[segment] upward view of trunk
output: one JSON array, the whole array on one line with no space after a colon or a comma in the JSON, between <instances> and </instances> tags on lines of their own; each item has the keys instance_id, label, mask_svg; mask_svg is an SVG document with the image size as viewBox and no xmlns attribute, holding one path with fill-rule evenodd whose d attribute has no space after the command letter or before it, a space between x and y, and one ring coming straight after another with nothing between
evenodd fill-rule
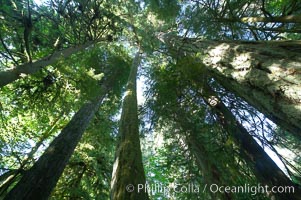
<instances>
[{"instance_id":1,"label":"upward view of trunk","mask_svg":"<svg viewBox=\"0 0 301 200\"><path fill-rule=\"evenodd\" d=\"M134 58L129 77L127 84L126 93L124 99L119 130L119 137L117 146L116 150L115 159L112 176L111 189L111 200L147 200L148 196L147 192L144 187L145 183L146 183L144 170L142 160L142 155L141 151L139 134L137 104L136 81L138 65L140 64L140 56L138 52ZM138 185L142 184L144 189L138 190Z\"/></svg>"},{"instance_id":2,"label":"upward view of trunk","mask_svg":"<svg viewBox=\"0 0 301 200\"><path fill-rule=\"evenodd\" d=\"M217 166L213 163L209 161L208 156L207 150L206 150L201 141L198 141L195 136L196 133L191 133L187 138L186 140L189 147L189 149L191 153L195 158L196 159L196 163L203 175L206 183L210 185L211 184L223 184L220 179L221 175L221 174ZM230 194L228 193L224 193L219 196L218 195L220 194L210 193L212 199L221 199L228 200L232 199Z\"/></svg>"},{"instance_id":3,"label":"upward view of trunk","mask_svg":"<svg viewBox=\"0 0 301 200\"><path fill-rule=\"evenodd\" d=\"M15 200L19 199L26 200L31 200L35 199L40 200L48 199L51 193L68 162L83 134L100 105L102 101L105 96L107 88L103 87L102 94L97 97L93 102L88 102L73 116L71 120L58 136L53 140L49 146L35 164L24 175L14 188L10 191L4 199L7 200Z\"/></svg>"},{"instance_id":4,"label":"upward view of trunk","mask_svg":"<svg viewBox=\"0 0 301 200\"><path fill-rule=\"evenodd\" d=\"M51 64L53 64L61 58L66 58L72 55L73 54L85 49L86 48L97 42L98 41L91 41L84 44L67 48L63 50L54 52L54 53L41 59L34 61L30 63L26 63L15 67L9 70L0 72L0 87L2 87L12 82L21 78L25 75L28 75L33 74L45 67Z\"/></svg>"},{"instance_id":5,"label":"upward view of trunk","mask_svg":"<svg viewBox=\"0 0 301 200\"><path fill-rule=\"evenodd\" d=\"M190 120L186 120L188 114L182 109L178 109L177 114L174 119L179 125L183 130L183 132L186 131L185 138L185 142L188 146L189 150L191 154L195 159L196 164L199 169L202 173L203 176L206 183L207 184L223 184L221 181L221 173L218 168L215 164L211 162L209 158L210 156L203 143L198 139L196 134L200 131L196 129L195 123L194 125ZM227 193L221 194L221 195L214 193L210 193L212 199L218 199L229 200L231 199L231 195Z\"/></svg>"},{"instance_id":6,"label":"upward view of trunk","mask_svg":"<svg viewBox=\"0 0 301 200\"><path fill-rule=\"evenodd\" d=\"M18 182L19 176L23 176L22 175L25 171L25 166L29 164L32 159L33 161L35 153L38 151L38 150L43 144L47 138L51 135L55 126L62 116L61 114L49 127L42 135L39 140L36 144L27 155L25 159L21 162L20 166L18 169L9 171L6 173L0 176L0 198L6 195L7 191L8 191L10 186L15 183Z\"/></svg>"},{"instance_id":7,"label":"upward view of trunk","mask_svg":"<svg viewBox=\"0 0 301 200\"><path fill-rule=\"evenodd\" d=\"M270 189L274 186L290 186L294 187L294 193L272 193L280 200L301 200L301 188L292 182L267 154L263 149L248 132L236 119L234 115L228 109L218 98L217 94L206 84L203 85L202 95L207 104L211 107L218 117L221 124L224 128L233 138L236 143L239 147L244 158L253 170L257 178L261 181L262 185L268 185Z\"/></svg>"},{"instance_id":8,"label":"upward view of trunk","mask_svg":"<svg viewBox=\"0 0 301 200\"><path fill-rule=\"evenodd\" d=\"M210 73L223 87L246 100L249 104L253 106L281 127L300 137L301 135L301 46L301 41L272 41L260 42L226 41L210 41L175 37L170 34L166 34L161 36L175 57L184 56L190 56L204 73ZM202 74L199 75L201 80Z\"/></svg>"}]
</instances>

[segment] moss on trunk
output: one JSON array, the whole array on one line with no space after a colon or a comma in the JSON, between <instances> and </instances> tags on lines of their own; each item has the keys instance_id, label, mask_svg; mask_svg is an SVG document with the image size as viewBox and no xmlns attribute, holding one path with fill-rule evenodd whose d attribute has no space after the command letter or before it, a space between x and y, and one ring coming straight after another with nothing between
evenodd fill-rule
<instances>
[{"instance_id":1,"label":"moss on trunk","mask_svg":"<svg viewBox=\"0 0 301 200\"><path fill-rule=\"evenodd\" d=\"M147 200L148 196L147 191L143 190L138 190L138 185L140 184L144 185L146 183L145 179L145 175L142 162L142 156L139 137L138 114L137 102L136 85L137 70L140 63L140 56L138 52L134 58L129 77L127 85L126 92L124 99L119 130L118 142L116 150L115 161L113 169L112 179L111 186L111 200Z\"/></svg>"},{"instance_id":2,"label":"moss on trunk","mask_svg":"<svg viewBox=\"0 0 301 200\"><path fill-rule=\"evenodd\" d=\"M71 120L58 136L53 140L49 146L35 164L28 170L17 184L8 194L4 199L7 200L13 200L17 199L28 200L38 199L41 200L48 199L51 193L68 162L82 136L88 125L101 103L105 95L105 90L104 93L99 96L92 102L87 103L73 116Z\"/></svg>"}]
</instances>

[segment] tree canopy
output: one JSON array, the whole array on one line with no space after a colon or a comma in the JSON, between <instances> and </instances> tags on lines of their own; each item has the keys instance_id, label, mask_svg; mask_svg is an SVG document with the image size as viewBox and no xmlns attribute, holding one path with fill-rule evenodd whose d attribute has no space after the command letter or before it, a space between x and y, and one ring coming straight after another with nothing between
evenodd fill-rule
<instances>
[{"instance_id":1,"label":"tree canopy","mask_svg":"<svg viewBox=\"0 0 301 200\"><path fill-rule=\"evenodd\" d=\"M117 0L1 0L0 6L0 199L111 199L115 200L168 199L273 199L286 200L301 199L301 1L295 0L138 0L121 1Z\"/></svg>"}]
</instances>

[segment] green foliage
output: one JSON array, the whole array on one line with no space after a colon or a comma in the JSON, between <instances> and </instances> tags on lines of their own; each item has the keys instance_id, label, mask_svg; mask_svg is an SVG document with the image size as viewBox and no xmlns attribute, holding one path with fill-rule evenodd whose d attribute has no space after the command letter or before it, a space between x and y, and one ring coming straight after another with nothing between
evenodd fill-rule
<instances>
[{"instance_id":1,"label":"green foliage","mask_svg":"<svg viewBox=\"0 0 301 200\"><path fill-rule=\"evenodd\" d=\"M194 59L189 58L179 59L176 64L164 64L155 68L150 68L150 88L148 88L148 99L146 103L147 109L152 115L151 122L155 125L154 134L160 134L163 139L165 145L160 145L153 150L147 149L153 153L147 155L146 170L150 183L154 185L160 183L164 186L171 184L180 184L186 186L190 184L203 188L209 183L217 183L221 185L232 185L257 184L257 180L246 162L241 159L241 155L240 148L235 144L227 133L223 131L216 120L214 115L210 112L210 108L206 106L198 91L202 89L202 79L207 80L206 76L203 76L204 71L194 63ZM195 193L176 193L176 199L211 199L222 198L222 194L215 195L207 191L194 197ZM250 194L231 194L232 198L237 199L243 199L250 198ZM152 197L155 199L168 199L168 196L160 193L154 193ZM200 149L196 151L189 141L191 136ZM264 196L258 195L253 198L265 199ZM197 156L202 158L202 165L196 158ZM154 139L155 143L149 147L156 146L156 139ZM201 167L205 163L208 167L207 168ZM199 152L203 152L203 157Z\"/></svg>"},{"instance_id":2,"label":"green foliage","mask_svg":"<svg viewBox=\"0 0 301 200\"><path fill-rule=\"evenodd\" d=\"M145 169L147 176L148 183L150 187L149 193L152 199L168 199L172 198L177 199L204 199L205 195L201 193L195 192L180 193L174 192L174 187L188 187L189 185L193 185L199 187L203 182L201 175L197 169L195 164L190 154L181 147L179 147L179 142L175 137L169 138L164 138L164 142L162 142L160 147L158 144L151 144L157 147L153 149L153 153L147 156L147 160L145 165ZM160 132L156 135L160 137ZM160 191L161 187L163 189Z\"/></svg>"},{"instance_id":3,"label":"green foliage","mask_svg":"<svg viewBox=\"0 0 301 200\"><path fill-rule=\"evenodd\" d=\"M149 5L150 9L156 13L158 15L159 19L170 20L168 19L173 19L176 17L180 10L180 6L178 0L171 0L167 1L163 0L147 0L145 4Z\"/></svg>"},{"instance_id":4,"label":"green foliage","mask_svg":"<svg viewBox=\"0 0 301 200\"><path fill-rule=\"evenodd\" d=\"M295 12L300 13L300 11L296 11L298 10L296 9L300 9L301 3L294 0L268 0L266 3L266 7L269 12L274 13L276 14L274 15L287 15L295 13Z\"/></svg>"},{"instance_id":5,"label":"green foliage","mask_svg":"<svg viewBox=\"0 0 301 200\"><path fill-rule=\"evenodd\" d=\"M301 142L297 137L282 129L278 127L275 132L270 142L272 145L276 145L276 149L280 148L280 150L286 149L286 154L282 155L282 160L285 165L286 165L287 169L288 172L293 181L294 182L299 185L301 184L301 157L298 152L300 152ZM287 155L288 153L289 151L289 156Z\"/></svg>"},{"instance_id":6,"label":"green foliage","mask_svg":"<svg viewBox=\"0 0 301 200\"><path fill-rule=\"evenodd\" d=\"M300 33L300 23L244 23L240 21L241 18L246 17L261 17L268 18L292 15L300 15L301 4L300 1L290 0L277 0L255 1L245 0L239 1L227 0L225 1L195 1L195 3L187 2L184 1L185 10L177 17L180 21L180 30L189 35L197 35L204 38L222 40L270 40L283 39L283 34L292 33Z\"/></svg>"},{"instance_id":7,"label":"green foliage","mask_svg":"<svg viewBox=\"0 0 301 200\"><path fill-rule=\"evenodd\" d=\"M111 88L106 100L103 104L102 110L102 114L99 113L97 118L98 122L88 131L90 136L85 146L76 152L80 152L78 156L80 160L91 157L87 163L87 168L91 170L106 176L107 181L103 182L100 176L96 176L100 178L89 182L90 174L85 178L88 185L84 185L81 190L86 192L93 200L97 196L108 195L109 184L111 165L107 165L107 168L103 168L103 163L112 163L114 140L112 132L117 127L112 117L117 114L120 103L121 94L128 75L129 63L129 59L121 47L112 46L109 50L99 47L92 48L85 52L74 56L67 60L62 60L53 66L50 66L36 74L28 76L1 89L1 124L6 125L0 127L1 131L0 137L1 157L1 174L16 169L20 169L25 170L32 166L36 158L40 156L45 147L51 140L66 124L70 119L74 112L76 112L85 101L93 99L100 92L100 88L106 79L114 82L108 83ZM94 163L94 158L102 158L103 156L104 161ZM72 167L68 170L71 174L79 168ZM100 184L105 185L97 191L90 188L97 188ZM71 189L69 191L73 191L75 186L70 185ZM5 179L0 182L4 184ZM63 183L62 187L67 186ZM97 143L100 141L104 143Z\"/></svg>"},{"instance_id":8,"label":"green foliage","mask_svg":"<svg viewBox=\"0 0 301 200\"><path fill-rule=\"evenodd\" d=\"M36 144L43 142L36 148L41 148L43 143L48 141L57 133L60 128L66 124L69 119L68 115L72 108L69 102L73 102L75 98L73 91L66 89L67 80L62 77L58 78L60 73L50 68L32 76L28 77L2 88L0 101L2 105L2 121L0 142L1 144L3 154L1 156L4 161L3 163L2 169L17 169L21 168L26 169L30 167L35 158L40 154L30 155ZM48 79L50 75L52 79Z\"/></svg>"},{"instance_id":9,"label":"green foliage","mask_svg":"<svg viewBox=\"0 0 301 200\"><path fill-rule=\"evenodd\" d=\"M62 199L66 198L71 199L73 198L78 199L109 199L109 195L111 175L111 171L113 164L115 145L115 139L112 133L117 126L117 122L113 120L113 117L119 109L120 103L119 104L120 99L116 99L116 101L110 101L114 98L110 98L103 103L86 133L77 147L52 195L51 199Z\"/></svg>"},{"instance_id":10,"label":"green foliage","mask_svg":"<svg viewBox=\"0 0 301 200\"><path fill-rule=\"evenodd\" d=\"M202 65L199 56L191 57L181 55L177 52L167 51L157 37L158 33L166 32L189 37L199 37L203 39L230 40L257 40L300 39L300 24L292 23L243 23L238 20L242 17L261 17L299 15L301 11L300 1L290 0L242 1L236 0L214 1L204 0L200 1L156 0L141 1L93 0L50 0L37 7L33 1L29 1L33 26L28 38L33 61L51 55L56 51L102 38L101 42L41 70L37 73L20 79L0 89L0 199L18 182L24 171L32 166L50 142L65 126L74 114L85 102L93 99L99 94L104 83L110 80L107 85L110 89L95 118L84 135L52 194L51 199L109 199L111 176L122 96L132 60L129 56L138 43L147 57L142 62L143 73L148 77L146 95L148 100L141 108L141 120L144 124L144 140L143 144L145 169L149 186L159 184L170 188L173 184L186 185L193 184L202 188L211 180L227 185L257 185L256 177L242 158L240 149L222 128L214 115L201 97L202 82L206 80L208 73ZM0 71L26 63L26 46L24 17L29 14L26 0L22 1L7 0L1 1L0 12ZM297 152L293 158L282 157L293 182L300 184L301 173L300 142L289 133L277 128L267 139L254 134L263 143ZM219 85L215 85L216 91L231 108L233 112L245 114L236 116L240 121L255 119L253 110L241 103L240 99L230 97ZM177 199L222 199L222 195L214 195L210 192L166 194L150 191L151 199L170 199L172 194ZM198 162L195 147L188 141L192 138L206 154L202 158L207 167L202 168ZM231 199L266 199L264 195L232 194ZM12 180L7 177L10 173L15 176ZM254 122L253 126L257 128L259 122ZM246 114L248 109L251 114Z\"/></svg>"}]
</instances>

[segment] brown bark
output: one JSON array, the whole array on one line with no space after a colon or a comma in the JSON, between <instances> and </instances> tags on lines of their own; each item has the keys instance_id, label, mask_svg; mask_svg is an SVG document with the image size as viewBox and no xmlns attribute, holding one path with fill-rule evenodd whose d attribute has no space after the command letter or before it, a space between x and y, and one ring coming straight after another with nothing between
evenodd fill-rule
<instances>
[{"instance_id":1,"label":"brown bark","mask_svg":"<svg viewBox=\"0 0 301 200\"><path fill-rule=\"evenodd\" d=\"M301 135L301 46L301 41L273 41L259 42L237 41L209 41L175 37L167 34L162 37L164 42L167 44L174 57L185 56L189 56L198 63L199 67L207 70L223 87L241 97L281 127L300 137Z\"/></svg>"},{"instance_id":2,"label":"brown bark","mask_svg":"<svg viewBox=\"0 0 301 200\"><path fill-rule=\"evenodd\" d=\"M212 162L211 162L209 158L210 156L203 143L197 137L198 130L196 128L195 123L194 125L190 119L189 121L189 113L186 113L184 109L178 108L175 116L172 112L168 115L173 116L172 120L176 121L179 126L183 129L181 132L185 133L185 142L188 146L188 148L191 154L195 159L197 167L201 171L204 178L206 184L218 184L222 185L221 178L221 171L219 171L217 166ZM210 193L212 199L223 199L228 200L232 199L230 194L226 193L220 195L214 193Z\"/></svg>"},{"instance_id":3,"label":"brown bark","mask_svg":"<svg viewBox=\"0 0 301 200\"><path fill-rule=\"evenodd\" d=\"M10 186L15 183L19 181L18 180L22 175L25 171L25 167L30 161L34 159L33 157L34 155L43 144L43 143L52 133L58 121L61 119L62 115L62 113L48 128L42 135L39 140L36 144L27 155L20 165L20 167L16 170L12 170L7 173L10 176L1 176L0 179L0 198L5 195L8 191Z\"/></svg>"},{"instance_id":4,"label":"brown bark","mask_svg":"<svg viewBox=\"0 0 301 200\"><path fill-rule=\"evenodd\" d=\"M111 187L111 200L149 200L148 195L145 189L138 191L138 183L144 186L146 182L145 177L142 160L142 156L140 144L138 122L137 100L136 87L136 79L138 66L140 63L140 56L138 52L134 58L129 77L127 85L126 92L124 99L119 130L119 136L115 157L115 161L113 169Z\"/></svg>"},{"instance_id":5,"label":"brown bark","mask_svg":"<svg viewBox=\"0 0 301 200\"><path fill-rule=\"evenodd\" d=\"M221 173L218 168L215 164L209 161L208 156L210 156L205 148L200 141L197 140L194 134L196 133L191 133L187 138L187 142L190 151L195 158L196 159L196 163L198 167L202 173L207 184L218 184L222 185L223 184L220 178L221 178ZM231 200L232 198L230 194L229 193L225 193L221 194L210 193L212 199L217 199Z\"/></svg>"},{"instance_id":6,"label":"brown bark","mask_svg":"<svg viewBox=\"0 0 301 200\"><path fill-rule=\"evenodd\" d=\"M93 102L88 102L73 116L71 120L58 136L53 140L49 146L35 164L28 170L17 184L8 194L4 199L7 200L13 200L18 199L27 200L38 199L40 200L47 199L51 193L69 160L89 123L100 105L105 95L107 89L103 86L103 93L98 96Z\"/></svg>"},{"instance_id":7,"label":"brown bark","mask_svg":"<svg viewBox=\"0 0 301 200\"><path fill-rule=\"evenodd\" d=\"M57 61L62 58L66 58L72 55L73 54L85 49L86 48L97 42L98 41L91 41L84 44L76 46L70 47L66 49L54 52L54 53L41 59L28 63L23 64L15 67L9 70L0 72L0 87L2 87L10 83L23 77L24 76L29 75L35 73L45 67L56 62Z\"/></svg>"},{"instance_id":8,"label":"brown bark","mask_svg":"<svg viewBox=\"0 0 301 200\"><path fill-rule=\"evenodd\" d=\"M262 185L268 185L270 189L274 186L290 186L294 187L294 193L277 193L271 194L276 196L280 200L301 200L301 189L299 185L294 184L274 162L263 149L248 132L236 119L234 115L228 109L218 98L217 94L205 83L203 86L202 95L207 104L211 107L218 117L220 122L223 127L233 138L241 150L243 157L254 171L256 177L261 181ZM209 99L214 99L212 98L216 99L213 104Z\"/></svg>"}]
</instances>

